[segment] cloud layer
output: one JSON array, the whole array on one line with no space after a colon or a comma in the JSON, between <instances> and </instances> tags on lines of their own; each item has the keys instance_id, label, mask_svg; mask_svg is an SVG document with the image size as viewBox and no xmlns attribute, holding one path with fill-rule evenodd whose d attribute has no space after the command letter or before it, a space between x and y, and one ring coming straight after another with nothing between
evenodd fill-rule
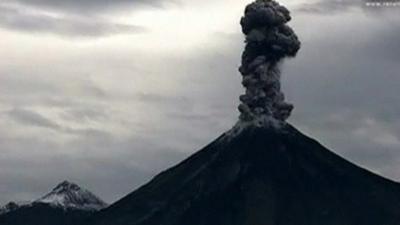
<instances>
[{"instance_id":1,"label":"cloud layer","mask_svg":"<svg viewBox=\"0 0 400 225\"><path fill-rule=\"evenodd\" d=\"M101 17L101 14L88 14L85 10L81 1L37 1L37 4L31 1L27 1L20 4L12 4L5 2L0 3L0 27L7 29L24 32L41 33L47 33L70 37L93 37L106 36L124 33L129 34L135 34L144 32L147 30L139 25L123 24ZM84 10L82 13L70 13L66 7L70 5L75 5L80 7L80 9ZM53 2L57 7L45 7L48 6L53 6ZM88 1L94 3L97 1ZM118 2L111 5L118 4ZM90 9L90 4L88 6Z\"/></svg>"},{"instance_id":2,"label":"cloud layer","mask_svg":"<svg viewBox=\"0 0 400 225\"><path fill-rule=\"evenodd\" d=\"M71 37L93 37L124 33L140 33L145 31L145 28L132 25L125 25L95 18L61 17L52 17L54 16L35 14L26 12L20 9L2 7L0 4L0 26L5 28L25 32L42 33L49 33Z\"/></svg>"},{"instance_id":3,"label":"cloud layer","mask_svg":"<svg viewBox=\"0 0 400 225\"><path fill-rule=\"evenodd\" d=\"M140 7L147 6L160 7L165 6L165 3L177 3L176 0L167 0L169 1L161 0L115 0L111 1L107 0L15 0L10 2L15 2L22 5L27 5L40 8L53 10L61 12L67 12L83 14L93 13L95 14L114 10L129 9L134 9Z\"/></svg>"}]
</instances>

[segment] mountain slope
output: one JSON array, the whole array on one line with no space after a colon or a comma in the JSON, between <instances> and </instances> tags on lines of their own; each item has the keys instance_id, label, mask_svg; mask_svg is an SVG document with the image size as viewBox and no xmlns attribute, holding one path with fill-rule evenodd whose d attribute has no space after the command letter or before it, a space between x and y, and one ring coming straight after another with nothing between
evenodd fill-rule
<instances>
[{"instance_id":1,"label":"mountain slope","mask_svg":"<svg viewBox=\"0 0 400 225\"><path fill-rule=\"evenodd\" d=\"M103 201L87 190L81 188L76 184L65 181L58 185L49 193L35 201L31 202L32 203L20 204L10 203L3 207L3 213L0 213L0 224L3 225L75 225L81 222L85 218L97 211L107 206Z\"/></svg>"},{"instance_id":2,"label":"mountain slope","mask_svg":"<svg viewBox=\"0 0 400 225\"><path fill-rule=\"evenodd\" d=\"M331 152L315 141L307 137L289 125L286 125L281 129L250 126L236 133L232 132L225 134L209 145L180 164L158 175L150 182L114 204L91 217L85 224L91 225L269 225L400 225L400 185L396 183L378 176L347 161Z\"/></svg>"}]
</instances>

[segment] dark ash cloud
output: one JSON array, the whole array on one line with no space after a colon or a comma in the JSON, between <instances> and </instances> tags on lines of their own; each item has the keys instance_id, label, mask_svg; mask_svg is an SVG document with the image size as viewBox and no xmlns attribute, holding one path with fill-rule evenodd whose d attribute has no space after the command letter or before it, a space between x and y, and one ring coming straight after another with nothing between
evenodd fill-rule
<instances>
[{"instance_id":1,"label":"dark ash cloud","mask_svg":"<svg viewBox=\"0 0 400 225\"><path fill-rule=\"evenodd\" d=\"M141 33L146 31L145 28L138 26L114 23L106 20L92 17L82 17L72 16L56 17L45 14L30 13L22 9L23 8L9 7L0 5L0 27L8 29L26 32L33 32L48 33L71 37L90 37L105 36L122 33Z\"/></svg>"},{"instance_id":2,"label":"dark ash cloud","mask_svg":"<svg viewBox=\"0 0 400 225\"><path fill-rule=\"evenodd\" d=\"M245 94L240 96L241 103L238 108L241 113L240 120L245 122L263 119L269 121L273 119L284 122L290 115L293 108L292 104L285 102L284 94L281 90L280 73L280 62L287 57L294 57L300 49L301 44L295 33L287 24L291 19L289 10L275 1L262 1L260 0L250 4L246 7L245 14L241 21L242 30L246 37L246 45L242 57L242 64L239 70L243 77L242 85L247 89Z\"/></svg>"}]
</instances>

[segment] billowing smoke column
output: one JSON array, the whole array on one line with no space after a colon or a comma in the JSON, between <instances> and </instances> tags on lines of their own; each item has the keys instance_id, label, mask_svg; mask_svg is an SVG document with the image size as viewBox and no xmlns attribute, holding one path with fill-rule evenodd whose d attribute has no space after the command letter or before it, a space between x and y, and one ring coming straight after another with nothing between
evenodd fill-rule
<instances>
[{"instance_id":1,"label":"billowing smoke column","mask_svg":"<svg viewBox=\"0 0 400 225\"><path fill-rule=\"evenodd\" d=\"M283 122L289 117L294 107L290 104L285 102L284 94L281 91L279 63L286 57L294 57L300 48L300 43L295 33L286 23L291 20L290 13L287 9L276 2L272 0L257 0L246 7L244 16L241 20L241 24L243 32L246 36L246 46L242 56L242 64L239 70L243 77L243 85L246 89L246 93L240 97L241 103L239 107L240 114L240 121L247 122L257 121L259 123L274 121Z\"/></svg>"}]
</instances>

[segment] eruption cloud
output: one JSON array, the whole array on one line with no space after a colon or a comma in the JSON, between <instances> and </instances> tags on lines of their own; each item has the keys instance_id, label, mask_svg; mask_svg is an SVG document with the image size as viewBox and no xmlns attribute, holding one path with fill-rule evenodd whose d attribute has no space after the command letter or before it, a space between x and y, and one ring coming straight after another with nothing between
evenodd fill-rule
<instances>
[{"instance_id":1,"label":"eruption cloud","mask_svg":"<svg viewBox=\"0 0 400 225\"><path fill-rule=\"evenodd\" d=\"M287 57L295 57L300 48L301 44L293 30L285 24L291 20L290 11L273 0L257 0L246 7L244 16L241 20L242 31L246 37L246 46L242 56L242 64L239 70L243 77L242 83L246 90L246 93L240 97L241 103L238 108L240 112L240 122L256 122L260 124L264 124L270 122L285 122L289 117L294 107L290 104L285 102L285 97L281 90L281 86L280 79L281 75L280 68L280 62Z\"/></svg>"}]
</instances>

